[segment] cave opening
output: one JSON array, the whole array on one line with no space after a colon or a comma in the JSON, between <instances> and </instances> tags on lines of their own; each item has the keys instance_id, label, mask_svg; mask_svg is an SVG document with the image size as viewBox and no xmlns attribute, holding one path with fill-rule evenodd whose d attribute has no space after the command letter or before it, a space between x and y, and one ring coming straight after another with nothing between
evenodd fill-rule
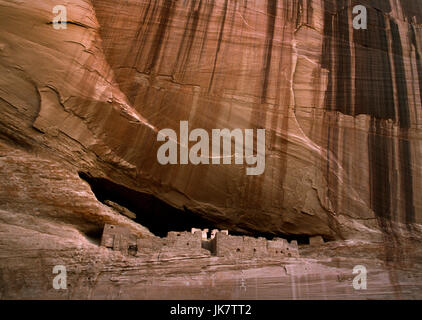
<instances>
[{"instance_id":1,"label":"cave opening","mask_svg":"<svg viewBox=\"0 0 422 320\"><path fill-rule=\"evenodd\" d=\"M176 231L180 232L187 231L191 232L191 228L210 229L208 230L217 229L211 222L197 215L186 208L180 209L174 207L161 200L153 195L137 191L103 178L97 178L83 172L79 172L79 176L90 185L91 189L98 200L104 204L109 205L105 202L111 201L127 209L136 214L136 218L131 219L149 229L155 235L161 237L166 237L169 231Z\"/></svg>"},{"instance_id":2,"label":"cave opening","mask_svg":"<svg viewBox=\"0 0 422 320\"><path fill-rule=\"evenodd\" d=\"M230 235L239 236L243 236L262 237L271 240L278 237L283 238L290 242L295 239L299 245L305 245L309 244L309 235L301 235L297 234L293 235L286 234L264 233L251 230L245 226L240 225L236 226L244 232L230 230L227 223L222 222L222 225L218 225L194 213L186 208L180 209L170 205L153 195L134 190L104 178L93 177L89 174L83 172L79 172L79 176L90 185L91 189L98 200L108 206L111 201L129 210L137 216L133 221L147 228L155 235L161 237L166 237L169 231L173 231L178 232L191 231L191 228L208 229L208 238L210 238L212 229L229 229ZM326 242L332 240L324 238Z\"/></svg>"}]
</instances>

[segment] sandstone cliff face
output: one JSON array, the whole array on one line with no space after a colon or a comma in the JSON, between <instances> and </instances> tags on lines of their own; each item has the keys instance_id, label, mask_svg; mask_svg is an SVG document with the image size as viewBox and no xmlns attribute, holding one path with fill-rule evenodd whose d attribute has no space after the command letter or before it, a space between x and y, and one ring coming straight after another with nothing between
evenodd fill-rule
<instances>
[{"instance_id":1,"label":"sandstone cliff face","mask_svg":"<svg viewBox=\"0 0 422 320\"><path fill-rule=\"evenodd\" d=\"M134 189L153 194L175 207L187 208L220 226L246 232L256 231L272 233L322 235L330 239L369 235L366 228L378 228L375 218L382 219L383 228L392 221L409 225L420 222L421 203L417 193L421 190L420 139L421 111L421 10L420 5L404 1L361 2L357 1L183 1L73 1L68 4L68 30L55 30L50 23L55 0L40 3L6 1L2 3L1 65L2 69L2 134L48 152L54 152L78 170L104 177ZM266 128L266 173L256 177L246 176L240 166L161 166L156 160L156 131L165 128L178 129L180 120L189 120L190 128ZM368 30L353 30L351 6L362 3L368 7Z\"/></svg>"},{"instance_id":2,"label":"sandstone cliff face","mask_svg":"<svg viewBox=\"0 0 422 320\"><path fill-rule=\"evenodd\" d=\"M97 232L104 223L123 223L145 237L153 236L149 231L100 203L80 176L96 178L108 193L144 209L135 214L155 226L166 222L155 218L155 211L144 208L160 199L170 207L183 210L213 226L247 234L260 233L295 237L321 235L327 240L344 239L370 239L399 244L398 236L418 237L422 220L422 150L421 146L422 104L422 3L409 0L282 0L260 1L234 0L195 1L151 0L71 0L66 3L68 24L66 30L54 30L52 8L61 1L2 1L0 5L0 112L1 169L0 209L41 219L56 219L88 235ZM166 128L178 129L180 120L188 120L190 129L266 128L266 170L262 176L247 176L241 165L186 165L162 166L157 161L157 131ZM368 7L368 30L354 30L352 7L359 4ZM145 197L143 204L133 204L135 197ZM29 221L15 219L21 228ZM11 222L4 217L5 226Z\"/></svg>"}]
</instances>

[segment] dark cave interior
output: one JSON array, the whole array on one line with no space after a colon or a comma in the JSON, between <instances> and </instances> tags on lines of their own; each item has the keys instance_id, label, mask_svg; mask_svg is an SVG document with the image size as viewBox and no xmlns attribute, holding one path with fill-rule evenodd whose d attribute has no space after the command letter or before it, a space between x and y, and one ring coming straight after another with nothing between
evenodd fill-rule
<instances>
[{"instance_id":1,"label":"dark cave interior","mask_svg":"<svg viewBox=\"0 0 422 320\"><path fill-rule=\"evenodd\" d=\"M134 221L146 227L155 235L161 237L166 237L169 231L189 231L193 228L209 229L209 236L212 229L224 229L203 218L186 208L180 209L174 207L161 200L153 195L137 191L103 178L92 177L89 173L79 172L80 178L87 182L98 200L103 203L107 200L112 201L128 209L137 215ZM286 235L262 233L251 230L250 232L236 232L226 227L232 235L244 235L272 239L275 237L281 237L289 241L293 240L297 240L299 244L309 244L309 239L307 235Z\"/></svg>"},{"instance_id":2,"label":"dark cave interior","mask_svg":"<svg viewBox=\"0 0 422 320\"><path fill-rule=\"evenodd\" d=\"M193 228L199 228L203 229L207 228L211 230L217 228L216 226L192 212L186 209L182 210L172 206L150 194L140 192L115 183L109 180L102 178L96 178L80 171L79 176L90 185L93 192L98 200L103 203L107 200L112 201L128 209L137 215L134 221L146 227L155 235L161 237L165 237L169 231L189 231Z\"/></svg>"}]
</instances>

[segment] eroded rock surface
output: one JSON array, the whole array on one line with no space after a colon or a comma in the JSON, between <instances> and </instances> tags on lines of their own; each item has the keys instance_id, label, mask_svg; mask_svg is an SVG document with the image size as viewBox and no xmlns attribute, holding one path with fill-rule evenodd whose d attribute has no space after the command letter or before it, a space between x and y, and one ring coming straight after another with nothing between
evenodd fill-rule
<instances>
[{"instance_id":1,"label":"eroded rock surface","mask_svg":"<svg viewBox=\"0 0 422 320\"><path fill-rule=\"evenodd\" d=\"M0 125L1 295L5 298L24 296L35 297L46 291L51 298L58 292L50 291L51 265L66 264L81 277L72 278L75 289L62 297L129 297L119 289L109 291L108 281L117 281L119 288L131 288L134 275L147 277L143 262L125 259L98 246L98 233L105 223L125 225L142 238L154 237L166 223L182 226L185 221L248 235L261 234L296 238L320 236L326 241L338 240L363 241L364 245L350 247L369 259L380 247L385 253L371 265L380 272L379 287L389 297L421 297L419 289L410 288L399 263L404 263L415 276L414 285L420 285L418 251L406 256L404 248L416 246L421 236L422 202L421 126L422 120L422 4L416 1L360 0L178 1L168 0L71 0L66 3L68 24L66 30L53 29L53 6L63 4L57 0L33 1L0 1ZM262 176L247 176L241 165L186 165L162 166L157 161L157 131L166 128L178 129L181 120L187 120L191 129L266 128L266 170ZM368 30L354 30L352 8L360 3L368 8ZM136 222L103 205L102 200L109 200L135 213ZM339 244L338 256L345 255L347 272L356 259L350 259ZM156 297L142 287L133 297ZM177 269L196 265L188 260L171 266ZM205 269L214 268L212 259L204 258ZM106 269L111 277L94 281ZM282 297L308 297L292 291ZM334 280L342 266L328 272ZM86 279L95 284L82 292ZM117 194L116 198L103 199L101 194ZM197 291L180 290L190 297ZM396 275L385 278L392 267ZM104 263L98 268L90 261L98 261ZM158 214L167 211L168 221ZM186 213L190 218L173 218ZM98 276L87 278L87 272Z\"/></svg>"}]
</instances>

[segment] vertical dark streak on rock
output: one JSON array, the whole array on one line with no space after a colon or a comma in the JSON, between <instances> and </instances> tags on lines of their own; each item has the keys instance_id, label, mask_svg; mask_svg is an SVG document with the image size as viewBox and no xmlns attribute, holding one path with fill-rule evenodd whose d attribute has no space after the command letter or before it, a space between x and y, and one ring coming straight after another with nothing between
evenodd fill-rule
<instances>
[{"instance_id":1,"label":"vertical dark streak on rock","mask_svg":"<svg viewBox=\"0 0 422 320\"><path fill-rule=\"evenodd\" d=\"M324 102L326 109L330 109L332 97L332 81L331 62L332 64L331 56L333 31L332 20L332 16L329 5L328 1L324 1L324 40L322 46L321 63L321 67L325 69L330 71L328 75L328 83L325 95ZM331 191L330 166L330 161L331 153L330 155L331 145L331 127L329 121L327 127L325 131L327 136L327 142L326 146L327 154L327 158L325 170L325 176L327 183L327 196L330 201L332 198ZM329 116L328 114L324 114L324 124Z\"/></svg>"},{"instance_id":2,"label":"vertical dark streak on rock","mask_svg":"<svg viewBox=\"0 0 422 320\"><path fill-rule=\"evenodd\" d=\"M352 114L351 101L351 50L350 45L349 24L343 22L348 20L348 9L346 8L339 12L335 18L337 30L335 32L336 36L337 36L335 44L337 63L336 75L335 77L337 82L336 93L336 100L335 106L339 108L337 110L343 113L348 114Z\"/></svg>"},{"instance_id":3,"label":"vertical dark streak on rock","mask_svg":"<svg viewBox=\"0 0 422 320\"><path fill-rule=\"evenodd\" d=\"M369 144L368 148L369 152L370 174L371 180L371 206L377 216L381 221L383 227L385 223L391 219L390 204L390 187L389 174L390 170L388 158L389 156L389 143L388 138L383 135L380 128L380 121L372 118L372 127L368 139Z\"/></svg>"},{"instance_id":4,"label":"vertical dark streak on rock","mask_svg":"<svg viewBox=\"0 0 422 320\"><path fill-rule=\"evenodd\" d=\"M398 120L401 128L409 129L410 125L410 119L408 97L408 93L407 89L405 68L403 58L403 53L399 31L397 24L390 18L390 24L392 36L393 51L393 55L395 71L395 78L397 90L398 102Z\"/></svg>"},{"instance_id":5,"label":"vertical dark streak on rock","mask_svg":"<svg viewBox=\"0 0 422 320\"><path fill-rule=\"evenodd\" d=\"M413 45L415 51L416 59L417 69L419 84L420 97L422 98L422 60L417 42L416 39L416 33L414 25L410 25L409 28L410 37L410 41L411 45ZM422 100L421 102L422 105Z\"/></svg>"},{"instance_id":6,"label":"vertical dark streak on rock","mask_svg":"<svg viewBox=\"0 0 422 320\"><path fill-rule=\"evenodd\" d=\"M208 92L209 94L211 91L215 75L215 72L222 41L224 33L225 22L226 20L228 5L228 0L226 0L225 3L223 11L223 15L220 27L219 36L217 44L216 52L214 62L212 74L210 81Z\"/></svg>"},{"instance_id":7,"label":"vertical dark streak on rock","mask_svg":"<svg viewBox=\"0 0 422 320\"><path fill-rule=\"evenodd\" d=\"M323 32L324 36L324 40L322 45L321 64L322 68L329 70L331 69L331 63L330 63L332 39L331 39L333 35L332 20L332 15L329 10L328 7L328 2L324 0L324 28ZM327 101L326 104L327 106Z\"/></svg>"},{"instance_id":8,"label":"vertical dark streak on rock","mask_svg":"<svg viewBox=\"0 0 422 320\"><path fill-rule=\"evenodd\" d=\"M354 30L354 36L356 47L356 76L355 85L356 89L355 110L355 114L351 115L366 114L379 119L389 119L396 120L394 101L394 93L393 86L392 71L390 62L386 26L384 14L380 11L368 8L368 30Z\"/></svg>"},{"instance_id":9,"label":"vertical dark streak on rock","mask_svg":"<svg viewBox=\"0 0 422 320\"><path fill-rule=\"evenodd\" d=\"M298 0L297 7L298 5L298 8L296 18L296 28L298 28L302 23L303 4L303 0Z\"/></svg>"},{"instance_id":10,"label":"vertical dark streak on rock","mask_svg":"<svg viewBox=\"0 0 422 320\"><path fill-rule=\"evenodd\" d=\"M208 7L206 15L204 19L204 23L205 25L203 29L204 29L201 46L200 53L198 60L198 62L200 62L204 54L205 48L205 44L207 43L208 39L208 30L210 22L214 7L214 3L213 1L206 4L207 9Z\"/></svg>"},{"instance_id":11,"label":"vertical dark streak on rock","mask_svg":"<svg viewBox=\"0 0 422 320\"><path fill-rule=\"evenodd\" d=\"M282 80L284 62L283 59L283 47L280 48L280 57L278 64L276 90L276 99L275 103L277 107L281 109L280 113L274 113L271 117L271 128L277 128L277 131L285 132L289 132L289 108L283 107L287 104L286 101L290 101L291 97L291 91L282 89L283 78ZM269 147L272 151L277 145L280 153L286 155L288 147L288 138L280 137L277 136L276 130L270 131ZM279 185L283 185L285 181L287 170L287 157L284 156L279 159L279 165L278 167L280 171ZM288 28L286 19L281 29L281 41L284 42ZM281 188L282 191L279 197L278 204L284 204L285 194L283 188ZM281 116L281 124L279 125L280 114ZM278 140L281 140L278 145Z\"/></svg>"},{"instance_id":12,"label":"vertical dark streak on rock","mask_svg":"<svg viewBox=\"0 0 422 320\"><path fill-rule=\"evenodd\" d=\"M356 73L355 85L356 89L355 108L355 114L366 114L371 116L371 130L368 138L371 202L371 207L377 218L381 229L386 236L390 237L391 242L394 236L393 230L391 226L392 217L391 206L390 174L391 170L389 159L392 144L391 140L382 129L383 119L389 119L396 120L393 91L392 69L390 63L386 26L384 14L378 10L368 8L368 30L354 30L354 40L356 44ZM388 255L395 254L387 250Z\"/></svg>"},{"instance_id":13,"label":"vertical dark streak on rock","mask_svg":"<svg viewBox=\"0 0 422 320\"><path fill-rule=\"evenodd\" d=\"M390 185L390 174L393 169L390 165L390 157L392 153L393 141L384 127L385 119L391 119L395 122L397 116L395 111L392 69L390 62L386 23L384 14L378 10L368 8L368 30L354 30L355 52L356 57L355 82L356 93L355 102L355 115L366 114L371 116L371 127L368 138L368 148L370 183L370 193L371 207L375 214L380 228L384 232L386 261L398 259L398 241L392 224L395 219L396 212L391 212L392 191ZM393 47L396 42L393 40Z\"/></svg>"},{"instance_id":14,"label":"vertical dark streak on rock","mask_svg":"<svg viewBox=\"0 0 422 320\"><path fill-rule=\"evenodd\" d=\"M327 111L336 111L353 116L364 114L371 116L371 130L368 137L368 150L370 177L370 202L386 241L387 260L401 258L399 236L395 230L393 223L399 220L397 208L404 207L405 213L404 221L408 226L415 222L411 152L411 147L408 138L408 130L411 126L411 121L403 49L398 25L384 14L392 10L388 1L382 0L374 2L364 1L352 1L352 5L362 4L368 7L368 30L353 30L354 54L350 45L349 25L347 1L333 1L325 0L324 5L324 37L321 66L329 71L327 90L325 96L325 107ZM334 115L326 114L328 156L338 157L338 138L339 130ZM390 182L392 170L391 161L395 143L398 145L399 169L398 175L400 184L398 197L403 205L392 205L394 190ZM328 187L328 196L336 210L337 197L335 169L328 158L326 172ZM416 37L412 27L411 42L415 48L420 87L422 93L422 65L417 46ZM400 138L393 139L385 124L389 118L400 126ZM387 24L386 18L390 21L392 50L390 58ZM355 58L355 79L351 79L352 69L350 58L353 54ZM355 81L355 103L353 106L351 97L352 89L351 81ZM396 84L398 103L395 107L394 84ZM391 63L391 57L394 65L394 77Z\"/></svg>"},{"instance_id":15,"label":"vertical dark streak on rock","mask_svg":"<svg viewBox=\"0 0 422 320\"><path fill-rule=\"evenodd\" d=\"M408 96L405 68L403 58L403 51L398 26L394 21L390 20L391 31L392 33L393 53L398 100L398 110L399 122L403 138L399 138L399 153L400 169L402 190L404 198L405 214L405 222L407 226L415 222L415 210L413 204L413 180L411 166L411 154L409 141L407 140L408 130L411 127Z\"/></svg>"},{"instance_id":16,"label":"vertical dark streak on rock","mask_svg":"<svg viewBox=\"0 0 422 320\"><path fill-rule=\"evenodd\" d=\"M414 16L416 19L415 23L421 23L422 21L422 2L419 0L400 0L401 5L403 12L405 16L409 22L412 22Z\"/></svg>"},{"instance_id":17,"label":"vertical dark streak on rock","mask_svg":"<svg viewBox=\"0 0 422 320\"><path fill-rule=\"evenodd\" d=\"M352 7L353 7L357 5L362 5L368 8L370 7L375 8L382 11L382 12L387 13L391 12L392 9L390 4L390 0L352 0ZM405 0L407 1L409 0Z\"/></svg>"},{"instance_id":18,"label":"vertical dark streak on rock","mask_svg":"<svg viewBox=\"0 0 422 320\"><path fill-rule=\"evenodd\" d=\"M335 210L338 210L338 202L339 198L338 191L339 182L337 177L339 168L335 163L329 162L327 172L328 181L330 182L328 189L332 191L330 200ZM330 137L330 141L328 143L329 151L335 160L340 155L338 154L339 146L339 129L337 125L334 125L336 116L330 115L328 118L329 124L328 128Z\"/></svg>"},{"instance_id":19,"label":"vertical dark streak on rock","mask_svg":"<svg viewBox=\"0 0 422 320\"><path fill-rule=\"evenodd\" d=\"M297 6L296 11L297 9L296 20L296 28L298 28L302 25L308 25L308 26L312 25L313 21L312 22L313 13L312 0L298 0L297 2Z\"/></svg>"},{"instance_id":20,"label":"vertical dark streak on rock","mask_svg":"<svg viewBox=\"0 0 422 320\"><path fill-rule=\"evenodd\" d=\"M306 16L307 23L308 25L312 25L313 23L313 10L312 1L307 0L307 18Z\"/></svg>"},{"instance_id":21,"label":"vertical dark streak on rock","mask_svg":"<svg viewBox=\"0 0 422 320\"><path fill-rule=\"evenodd\" d=\"M385 261L387 265L391 263L401 263L403 258L403 254L400 240L400 236L397 232L394 224L398 221L397 213L392 211L391 205L392 195L391 191L395 189L391 185L390 173L394 170L390 167L390 158L393 153L393 139L387 136L382 127L383 120L372 118L371 123L371 127L368 138L368 144L370 171L370 177L371 207L375 214L380 228L383 234ZM394 278L394 271L389 275ZM402 150L399 151L402 157ZM397 294L399 294L399 288Z\"/></svg>"},{"instance_id":22,"label":"vertical dark streak on rock","mask_svg":"<svg viewBox=\"0 0 422 320\"><path fill-rule=\"evenodd\" d=\"M407 227L409 228L411 224L415 223L415 209L413 203L413 179L411 167L411 157L410 144L408 140L400 139L399 142L400 162L401 180L402 187L404 195L405 213L405 222Z\"/></svg>"},{"instance_id":23,"label":"vertical dark streak on rock","mask_svg":"<svg viewBox=\"0 0 422 320\"><path fill-rule=\"evenodd\" d=\"M326 110L332 110L339 111L345 114L352 114L351 97L351 56L350 40L348 18L348 8L342 7L342 3L337 4L337 8L333 14L333 9L329 2L325 0L324 4L325 8L324 19L324 36L322 60L322 67L330 71L326 97L325 98Z\"/></svg>"},{"instance_id":24,"label":"vertical dark streak on rock","mask_svg":"<svg viewBox=\"0 0 422 320\"><path fill-rule=\"evenodd\" d=\"M351 98L351 90L352 86L351 77L351 55L348 12L344 1L332 2L324 1L324 38L322 52L322 67L329 71L327 89L325 97L325 108L330 111L339 111L346 114L352 113ZM327 142L327 155L326 176L328 187L328 197L332 204L335 211L338 209L338 202L339 198L337 190L338 186L337 176L339 168L330 161L331 156L338 157L339 137L339 129L336 123L336 116L333 114L325 114L324 121L327 125L326 134L328 135Z\"/></svg>"},{"instance_id":25,"label":"vertical dark streak on rock","mask_svg":"<svg viewBox=\"0 0 422 320\"><path fill-rule=\"evenodd\" d=\"M182 71L186 70L186 63L190 60L191 52L195 37L195 35L198 29L199 18L200 16L202 4L202 0L199 0L199 5L197 10L194 9L197 2L192 1L191 6L188 17L186 22L182 39L178 50L174 68L174 72L178 72L180 66ZM180 60L183 51L184 53L181 63ZM188 42L186 45L186 38Z\"/></svg>"},{"instance_id":26,"label":"vertical dark streak on rock","mask_svg":"<svg viewBox=\"0 0 422 320\"><path fill-rule=\"evenodd\" d=\"M321 65L322 68L329 71L328 76L328 82L324 99L324 104L326 109L331 109L332 91L333 93L331 65L332 61L330 60L331 56L332 44L332 39L331 41L333 31L332 20L332 16L329 11L327 6L327 1L324 1L324 28L323 32L324 36L324 40L322 44ZM327 143L327 150L329 150L329 137Z\"/></svg>"},{"instance_id":27,"label":"vertical dark streak on rock","mask_svg":"<svg viewBox=\"0 0 422 320\"><path fill-rule=\"evenodd\" d=\"M133 52L137 52L134 62L129 66L132 67L136 67L141 52L144 45L147 33L142 32L142 31L145 26L146 19L150 10L151 6L151 2L149 2L147 8L146 8L143 16L138 25L136 33L136 39L137 40L132 43L130 51L129 50L125 63L129 58L133 57ZM137 47L139 47L139 50L137 50Z\"/></svg>"},{"instance_id":28,"label":"vertical dark streak on rock","mask_svg":"<svg viewBox=\"0 0 422 320\"><path fill-rule=\"evenodd\" d=\"M164 37L168 28L171 16L173 5L173 0L165 0L159 16L160 16L159 26L152 43L152 47L147 60L148 61L146 69L146 72L149 73L152 71L155 66L161 50L163 43Z\"/></svg>"},{"instance_id":29,"label":"vertical dark streak on rock","mask_svg":"<svg viewBox=\"0 0 422 320\"><path fill-rule=\"evenodd\" d=\"M269 81L271 66L273 46L274 37L276 21L277 11L277 0L267 0L267 24L265 44L264 66L263 83L262 91L261 96L261 103L265 103L266 99Z\"/></svg>"},{"instance_id":30,"label":"vertical dark streak on rock","mask_svg":"<svg viewBox=\"0 0 422 320\"><path fill-rule=\"evenodd\" d=\"M157 1L153 1L152 13L148 14L151 10L151 0L145 12L143 19L144 20L140 22L141 25L145 25L146 29L143 33L140 43L136 43L138 48L134 66L137 67L139 60L140 62L140 57L144 56L144 48L153 27L153 24L151 20L152 19L156 16L156 12L158 7L158 5ZM147 20L148 15L149 16L149 20Z\"/></svg>"}]
</instances>

